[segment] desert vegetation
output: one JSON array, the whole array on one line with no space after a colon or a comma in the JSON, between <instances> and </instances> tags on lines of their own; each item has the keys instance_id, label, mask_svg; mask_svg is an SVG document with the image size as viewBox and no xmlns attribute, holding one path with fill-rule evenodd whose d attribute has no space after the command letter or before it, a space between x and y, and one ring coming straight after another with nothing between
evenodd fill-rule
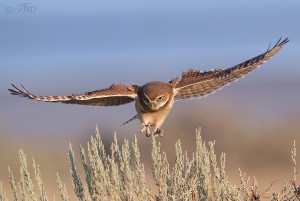
<instances>
[{"instance_id":1,"label":"desert vegetation","mask_svg":"<svg viewBox=\"0 0 300 201\"><path fill-rule=\"evenodd\" d=\"M74 192L78 200L88 201L93 200L154 200L152 201L179 200L195 201L202 200L247 200L251 201L264 199L269 200L300 200L300 188L296 183L297 170L296 169L296 145L294 140L291 151L291 159L293 166L293 173L291 173L291 178L283 182L282 189L278 192L272 192L272 186L275 181L270 181L270 186L266 189L259 189L255 177L252 179L240 170L240 184L236 185L232 184L226 173L226 156L224 152L219 156L216 155L214 150L215 142L211 142L205 143L201 137L201 130L197 129L195 137L196 149L193 153L188 153L182 149L180 139L176 142L174 150L175 156L176 154L174 165L171 166L166 154L162 149L159 140L153 137L152 140L152 175L155 185L151 185L146 179L146 173L136 137L131 143L127 140L119 144L116 133L108 154L101 139L98 128L96 128L96 135L92 136L85 149L80 146L80 157L81 163L75 162L75 154L70 143L68 155L70 166L70 170L73 186L66 186L57 173L57 182L60 195L56 196L56 200L71 201L70 194ZM53 195L47 195L44 183L39 166L34 159L29 163L24 152L20 149L19 153L20 161L20 171L18 176L8 168L8 173L11 192L5 192L0 181L0 201L7 201L9 196L15 201L19 200L26 201L39 200L41 201L52 200ZM83 166L84 174L79 174L78 170L78 165ZM32 168L27 165L32 163ZM152 176L147 173L147 178Z\"/></svg>"}]
</instances>

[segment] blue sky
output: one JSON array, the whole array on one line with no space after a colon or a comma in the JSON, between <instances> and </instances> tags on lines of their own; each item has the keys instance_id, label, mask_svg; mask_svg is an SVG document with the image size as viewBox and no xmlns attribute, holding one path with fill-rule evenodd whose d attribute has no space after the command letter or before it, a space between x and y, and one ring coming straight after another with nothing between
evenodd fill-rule
<instances>
[{"instance_id":1,"label":"blue sky","mask_svg":"<svg viewBox=\"0 0 300 201\"><path fill-rule=\"evenodd\" d=\"M300 69L297 64L298 56L300 27L299 26L300 12L299 14L300 3L296 1L238 1L127 1L49 1L45 2L37 1L24 2L16 1L1 1L0 6L1 26L0 43L0 98L9 105L16 101L16 97L10 96L7 89L11 83L22 83L34 92L42 95L78 93L106 87L116 82L143 84L149 81L156 80L167 81L176 76L180 76L181 72L192 67L197 69L208 70L221 67L227 68L259 54L266 50L270 42L276 43L280 36L291 38L291 43L270 62L271 67L262 70L248 82L268 80L272 83L277 81L286 82L300 79ZM17 7L21 3L27 3L26 5L35 9L31 13L21 9L17 12L8 14L6 9ZM34 103L24 102L29 104L33 107Z\"/></svg>"}]
</instances>

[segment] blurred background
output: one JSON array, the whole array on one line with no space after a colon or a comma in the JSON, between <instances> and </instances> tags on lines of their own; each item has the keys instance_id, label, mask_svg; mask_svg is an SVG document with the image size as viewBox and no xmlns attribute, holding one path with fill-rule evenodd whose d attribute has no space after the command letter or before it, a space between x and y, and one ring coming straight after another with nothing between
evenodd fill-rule
<instances>
[{"instance_id":1,"label":"blurred background","mask_svg":"<svg viewBox=\"0 0 300 201\"><path fill-rule=\"evenodd\" d=\"M7 91L11 83L17 84L21 83L35 95L67 95L105 88L117 82L141 85L150 81L167 81L192 67L203 71L215 68L227 68L258 55L267 50L269 43L275 44L280 37L289 37L291 41L276 55L260 68L244 78L205 98L176 102L169 116L163 125L164 137L158 138L171 161L174 160L174 143L180 138L184 149L194 152L195 129L201 127L204 141L216 140L216 150L218 154L224 151L227 155L227 172L233 184L239 185L238 167L252 177L256 176L261 190L267 189L272 181L277 180L271 190L279 190L285 179L290 180L292 176L291 148L294 138L299 148L300 138L300 69L299 65L300 25L300 1L288 0L283 3L279 0L255 1L181 1L177 0L155 1L76 1L64 0L39 1L1 0L0 6L0 174L5 190L9 190L7 169L9 165L18 178L19 169L18 150L23 148L31 165L32 156L40 165L48 196L52 199L54 195L59 196L56 183L56 172L60 174L63 181L67 184L68 192L72 194L72 188L67 155L68 145L71 141L78 158L79 143L85 146L87 142L94 133L97 124L108 149L115 131L121 143L125 138L132 140L137 135L149 180L151 183L151 139L139 134L141 124L137 120L124 126L119 126L136 114L133 104L116 107L90 107L39 102L13 96Z\"/></svg>"}]
</instances>

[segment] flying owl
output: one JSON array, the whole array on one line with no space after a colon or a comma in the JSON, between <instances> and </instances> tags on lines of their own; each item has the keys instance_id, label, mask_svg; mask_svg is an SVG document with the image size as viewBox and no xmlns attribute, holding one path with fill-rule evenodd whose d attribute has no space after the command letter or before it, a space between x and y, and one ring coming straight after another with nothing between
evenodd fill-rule
<instances>
[{"instance_id":1,"label":"flying owl","mask_svg":"<svg viewBox=\"0 0 300 201\"><path fill-rule=\"evenodd\" d=\"M32 94L21 85L23 90L21 90L12 84L13 89L8 90L14 95L18 95L39 101L54 102L59 102L69 104L75 104L91 106L117 106L135 101L135 107L137 114L131 119L124 123L125 124L135 119L139 119L141 121L142 125L141 133L146 133L146 136L154 135L155 136L163 136L163 132L161 126L168 115L175 101L206 96L246 75L264 63L279 51L289 40L288 38L281 40L281 37L278 42L270 49L270 45L267 51L257 56L230 68L202 72L191 69L186 72L183 72L181 78L175 78L167 82L154 81L141 86L117 83L112 85L108 88L93 91L82 94L74 94L67 96L37 96ZM150 127L154 127L153 131L151 134Z\"/></svg>"}]
</instances>

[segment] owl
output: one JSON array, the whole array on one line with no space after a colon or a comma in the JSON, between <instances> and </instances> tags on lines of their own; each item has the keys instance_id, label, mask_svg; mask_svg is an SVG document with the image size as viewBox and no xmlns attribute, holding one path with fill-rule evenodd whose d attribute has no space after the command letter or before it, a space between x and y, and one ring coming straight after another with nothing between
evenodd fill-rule
<instances>
[{"instance_id":1,"label":"owl","mask_svg":"<svg viewBox=\"0 0 300 201\"><path fill-rule=\"evenodd\" d=\"M135 102L135 107L137 114L131 119L124 123L125 124L135 119L140 119L142 126L141 133L145 133L148 136L163 136L163 131L161 127L173 106L174 102L185 99L189 99L206 96L218 90L244 76L260 66L268 60L280 50L289 40L288 38L281 40L281 37L278 42L271 48L269 47L267 51L253 58L227 69L219 69L203 72L192 69L182 73L183 76L172 79L168 82L164 82L156 81L147 83L141 86L137 85L122 84L120 83L114 84L107 88L93 91L82 94L74 94L66 96L38 96L34 95L21 85L23 91L12 84L13 89L8 90L14 95L18 95L39 101L52 102L59 102L69 104L75 104L91 106L116 106L132 102ZM150 131L150 127L154 127L152 132Z\"/></svg>"}]
</instances>

